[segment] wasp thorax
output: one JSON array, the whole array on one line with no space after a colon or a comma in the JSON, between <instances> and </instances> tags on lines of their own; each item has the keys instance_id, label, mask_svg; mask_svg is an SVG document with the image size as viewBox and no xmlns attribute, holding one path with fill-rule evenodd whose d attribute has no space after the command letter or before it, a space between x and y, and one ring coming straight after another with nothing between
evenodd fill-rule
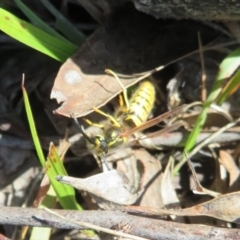
<instances>
[{"instance_id":1,"label":"wasp thorax","mask_svg":"<svg viewBox=\"0 0 240 240\"><path fill-rule=\"evenodd\" d=\"M111 128L105 129L104 134L105 140L107 144L109 149L111 148L115 148L122 144L123 143L123 139L119 137L119 133L120 133L119 129L115 129L114 127L109 127Z\"/></svg>"}]
</instances>

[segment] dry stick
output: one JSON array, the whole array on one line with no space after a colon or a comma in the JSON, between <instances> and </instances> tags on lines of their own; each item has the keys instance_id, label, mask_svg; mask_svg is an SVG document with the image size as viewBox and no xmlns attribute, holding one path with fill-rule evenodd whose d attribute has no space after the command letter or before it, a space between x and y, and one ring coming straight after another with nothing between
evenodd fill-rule
<instances>
[{"instance_id":1,"label":"dry stick","mask_svg":"<svg viewBox=\"0 0 240 240\"><path fill-rule=\"evenodd\" d=\"M185 240L216 240L239 239L240 233L240 229L235 229L221 228L199 224L185 224L147 218L131 215L118 211L84 211L62 210L53 210L61 215L74 221L79 221L86 222L111 229L111 228L120 229L125 228L125 226L129 226L129 234L131 234L151 239L162 240L174 240L178 239ZM24 225L32 226L49 227L61 229L85 229L87 228L64 220L47 212L43 209L30 208L8 207L0 207L0 224L15 225L25 226Z\"/></svg>"},{"instance_id":2,"label":"dry stick","mask_svg":"<svg viewBox=\"0 0 240 240\"><path fill-rule=\"evenodd\" d=\"M202 44L201 39L200 33L198 31L198 37L199 47L200 63L201 61L202 74L201 78L202 82L202 88L201 86L202 92L202 94L201 99L203 103L204 101L205 103L207 94L206 89L206 74L204 61L203 52Z\"/></svg>"},{"instance_id":3,"label":"dry stick","mask_svg":"<svg viewBox=\"0 0 240 240\"><path fill-rule=\"evenodd\" d=\"M149 141L150 139L147 138L140 141L141 146L149 148L149 149L160 150L179 147L183 147L186 145L186 141L189 135L189 133L185 131L181 132L182 131L177 131L175 132L169 133L164 135L156 136ZM217 136L208 143L212 143L210 144L218 143L229 143L237 141L240 141L240 133L232 132L230 132L234 130L229 130L229 132L224 132ZM200 143L209 137L214 132L204 132L199 134L196 144ZM138 144L135 146L139 146Z\"/></svg>"},{"instance_id":4,"label":"dry stick","mask_svg":"<svg viewBox=\"0 0 240 240\"><path fill-rule=\"evenodd\" d=\"M45 210L51 213L56 216L65 220L82 226L96 231L100 231L106 233L120 237L125 238L136 240L148 240L145 238L143 238L136 236L131 235L126 233L120 232L119 232L116 230L112 230L110 229L97 226L96 225L84 222L74 221L70 219L66 218L61 215L57 214L56 212L49 209L45 208Z\"/></svg>"}]
</instances>

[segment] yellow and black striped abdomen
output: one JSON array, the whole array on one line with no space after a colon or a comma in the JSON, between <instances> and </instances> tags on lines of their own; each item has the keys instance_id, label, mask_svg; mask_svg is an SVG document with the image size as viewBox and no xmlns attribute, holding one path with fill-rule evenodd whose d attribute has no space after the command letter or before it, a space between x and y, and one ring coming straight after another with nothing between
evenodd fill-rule
<instances>
[{"instance_id":1,"label":"yellow and black striped abdomen","mask_svg":"<svg viewBox=\"0 0 240 240\"><path fill-rule=\"evenodd\" d=\"M145 122L149 116L154 106L155 98L155 90L154 86L150 81L146 80L144 80L140 85L131 98L129 102L129 111L128 111L123 119L123 121L129 123L131 122L134 126L138 126Z\"/></svg>"}]
</instances>

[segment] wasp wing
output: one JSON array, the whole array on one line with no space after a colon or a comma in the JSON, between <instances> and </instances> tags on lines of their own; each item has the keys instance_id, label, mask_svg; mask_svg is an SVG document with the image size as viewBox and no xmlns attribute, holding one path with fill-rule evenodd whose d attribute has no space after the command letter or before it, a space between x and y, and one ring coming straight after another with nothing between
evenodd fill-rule
<instances>
[{"instance_id":1,"label":"wasp wing","mask_svg":"<svg viewBox=\"0 0 240 240\"><path fill-rule=\"evenodd\" d=\"M138 126L120 134L120 137L126 137L132 135L133 133L142 131L155 125L163 121L168 118L178 114L187 106L185 105L181 105L183 106L176 107L176 108L158 116L145 122L139 126Z\"/></svg>"}]
</instances>

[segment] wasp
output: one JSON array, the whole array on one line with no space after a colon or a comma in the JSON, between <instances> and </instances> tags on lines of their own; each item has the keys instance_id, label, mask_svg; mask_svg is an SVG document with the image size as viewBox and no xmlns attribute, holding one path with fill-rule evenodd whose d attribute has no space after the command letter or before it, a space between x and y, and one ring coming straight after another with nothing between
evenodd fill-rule
<instances>
[{"instance_id":1,"label":"wasp","mask_svg":"<svg viewBox=\"0 0 240 240\"><path fill-rule=\"evenodd\" d=\"M122 145L127 142L128 138L132 134L137 131L142 131L147 128L151 127L162 121L171 115L172 113L177 111L173 110L157 117L147 121L154 107L155 99L155 88L153 84L150 80L145 79L140 83L138 87L128 100L127 91L125 87L121 85L123 89L123 93L119 95L119 106L116 110L113 115L108 114L104 112L97 108L93 108L95 112L100 114L107 118L108 121L101 123L94 123L88 119L84 119L89 125L98 127L98 128L102 129L102 134L97 135L93 137L88 135L84 130L82 126L80 126L80 130L83 135L88 142L92 145L98 155L101 156L108 153L109 150L116 148ZM119 80L117 75L113 72L109 70L108 72L112 74L118 81L121 84L120 80ZM77 124L79 123L74 119Z\"/></svg>"}]
</instances>

